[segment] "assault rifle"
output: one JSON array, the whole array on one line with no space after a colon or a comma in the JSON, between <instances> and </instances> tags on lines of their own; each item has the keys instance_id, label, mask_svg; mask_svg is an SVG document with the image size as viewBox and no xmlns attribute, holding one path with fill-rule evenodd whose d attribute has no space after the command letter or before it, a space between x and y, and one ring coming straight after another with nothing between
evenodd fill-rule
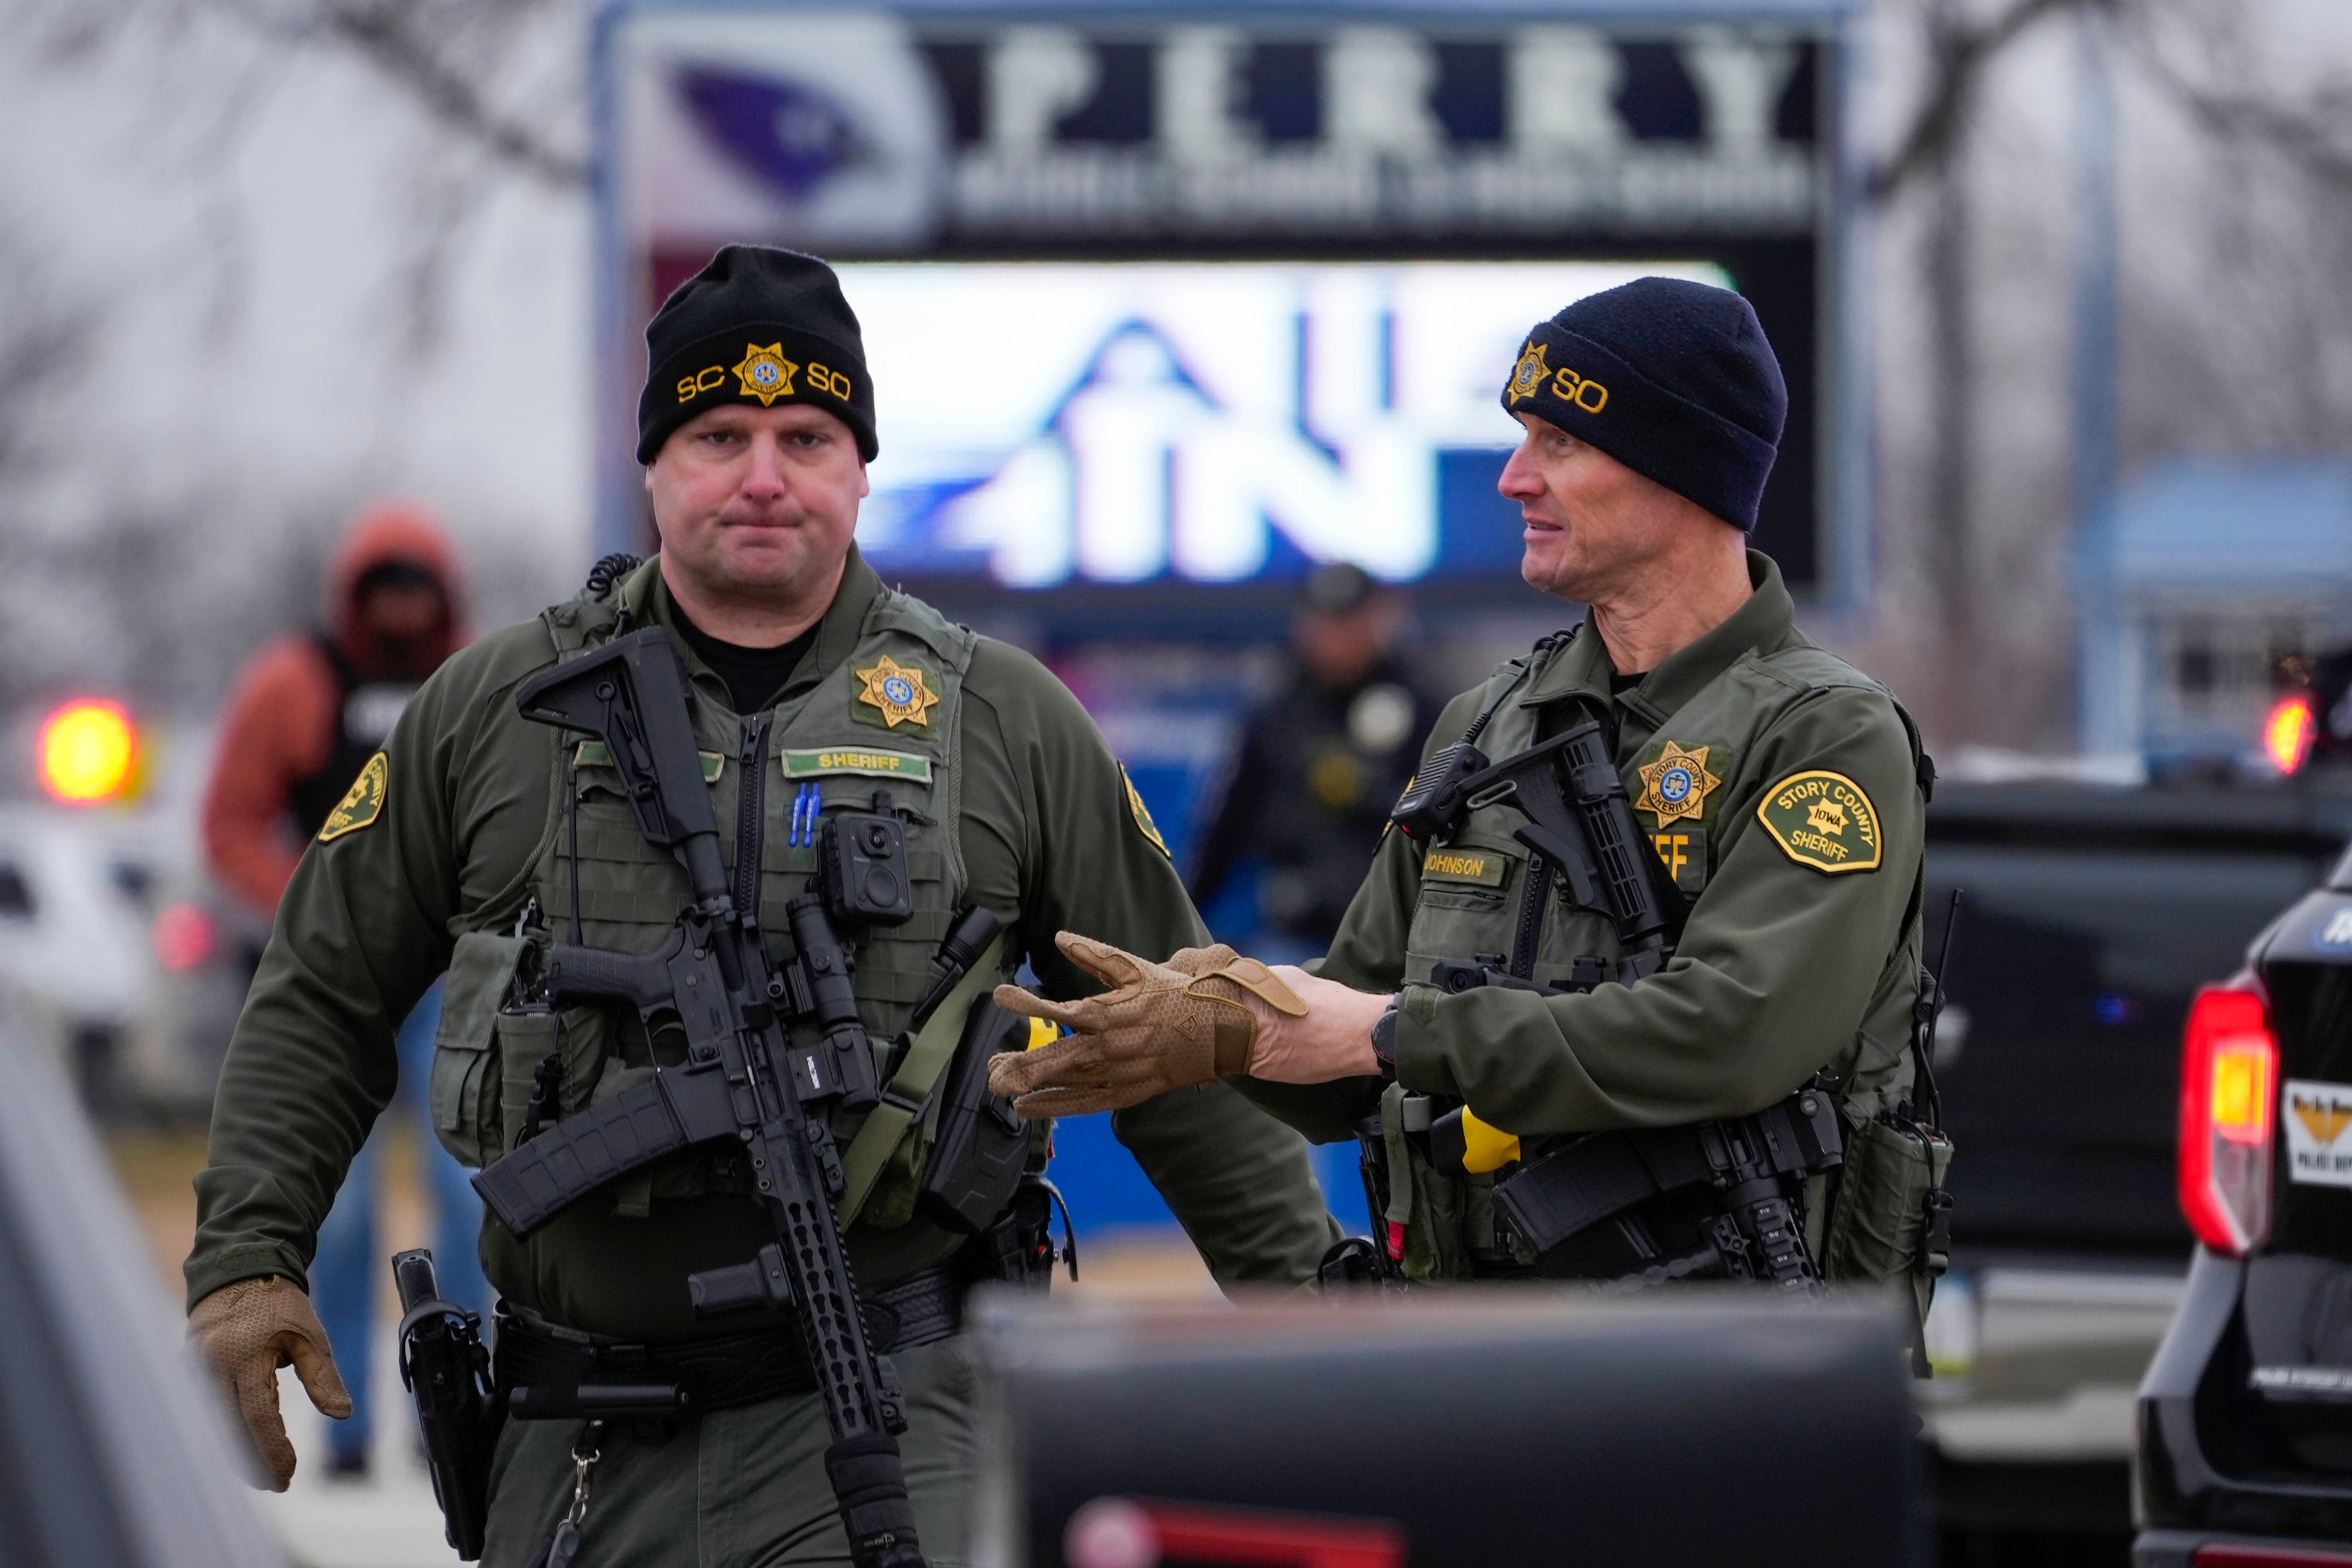
<instances>
[{"instance_id":1,"label":"assault rifle","mask_svg":"<svg viewBox=\"0 0 2352 1568\"><path fill-rule=\"evenodd\" d=\"M524 681L516 700L524 717L604 742L646 841L672 852L686 870L693 896L664 947L646 955L555 944L544 978L552 1004L625 1000L637 1006L650 1031L683 1036L686 1059L529 1139L473 1178L488 1207L520 1237L618 1177L688 1146L730 1140L740 1144L778 1237L749 1262L688 1278L698 1315L763 1306L792 1309L834 1438L824 1462L858 1568L923 1568L897 1437L906 1427L903 1396L869 1340L833 1204L845 1182L826 1116L833 1107L876 1102L873 1057L848 980L849 963L818 893L804 893L786 905L799 961L772 975L754 923L735 908L693 736L684 669L664 630L647 627ZM811 1044L795 1046L779 1007L814 1026ZM513 1414L529 1415L528 1390L514 1391ZM649 1413L633 1386L629 1415Z\"/></svg>"},{"instance_id":2,"label":"assault rifle","mask_svg":"<svg viewBox=\"0 0 2352 1568\"><path fill-rule=\"evenodd\" d=\"M1606 915L1615 926L1620 950L1618 978L1626 984L1658 971L1672 955L1676 900L1661 889L1662 868L1641 836L1601 721L1588 717L1550 740L1492 763L1467 739L1442 751L1423 771L1428 780L1408 788L1391 816L1401 832L1425 844L1451 837L1470 811L1507 802L1527 817L1513 836L1534 853L1530 879L1557 872L1565 902ZM1448 989L1466 989L1463 980L1436 980Z\"/></svg>"}]
</instances>

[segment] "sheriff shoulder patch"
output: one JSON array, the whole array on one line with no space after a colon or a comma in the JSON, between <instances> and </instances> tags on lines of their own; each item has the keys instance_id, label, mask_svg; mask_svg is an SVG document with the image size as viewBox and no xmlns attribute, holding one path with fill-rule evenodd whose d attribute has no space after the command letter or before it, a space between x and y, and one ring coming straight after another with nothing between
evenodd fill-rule
<instances>
[{"instance_id":1,"label":"sheriff shoulder patch","mask_svg":"<svg viewBox=\"0 0 2352 1568\"><path fill-rule=\"evenodd\" d=\"M852 670L861 687L853 713L860 721L895 730L903 721L928 728L929 709L937 704L940 698L928 685L927 672L916 665L900 665L886 655L872 668ZM876 711L870 714L862 710L869 707Z\"/></svg>"},{"instance_id":2,"label":"sheriff shoulder patch","mask_svg":"<svg viewBox=\"0 0 2352 1568\"><path fill-rule=\"evenodd\" d=\"M1790 775L1768 792L1758 809L1759 820L1792 861L1826 874L1874 870L1881 864L1881 828L1873 805L1864 789L1843 775L1832 771L1813 770Z\"/></svg>"},{"instance_id":3,"label":"sheriff shoulder patch","mask_svg":"<svg viewBox=\"0 0 2352 1568\"><path fill-rule=\"evenodd\" d=\"M1172 856L1140 795L1124 765L1119 763L1119 773L1130 816L1141 833L1163 856L1172 859Z\"/></svg>"},{"instance_id":4,"label":"sheriff shoulder patch","mask_svg":"<svg viewBox=\"0 0 2352 1568\"><path fill-rule=\"evenodd\" d=\"M371 757L341 801L329 815L317 837L322 844L368 826L378 819L385 800L388 783L388 759L382 751Z\"/></svg>"}]
</instances>

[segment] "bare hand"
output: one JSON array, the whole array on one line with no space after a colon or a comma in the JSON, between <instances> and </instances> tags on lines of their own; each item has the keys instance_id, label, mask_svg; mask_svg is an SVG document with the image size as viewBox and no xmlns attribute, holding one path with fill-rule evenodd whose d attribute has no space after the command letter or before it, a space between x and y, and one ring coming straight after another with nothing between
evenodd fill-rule
<instances>
[{"instance_id":1,"label":"bare hand","mask_svg":"<svg viewBox=\"0 0 2352 1568\"><path fill-rule=\"evenodd\" d=\"M1363 993L1290 965L1276 965L1270 971L1307 1005L1303 1015L1288 1016L1266 1006L1255 996L1246 998L1257 1024L1247 1068L1248 1076L1276 1083L1314 1084L1350 1077L1376 1075L1381 1069L1370 1042L1370 1028L1394 998L1392 994Z\"/></svg>"}]
</instances>

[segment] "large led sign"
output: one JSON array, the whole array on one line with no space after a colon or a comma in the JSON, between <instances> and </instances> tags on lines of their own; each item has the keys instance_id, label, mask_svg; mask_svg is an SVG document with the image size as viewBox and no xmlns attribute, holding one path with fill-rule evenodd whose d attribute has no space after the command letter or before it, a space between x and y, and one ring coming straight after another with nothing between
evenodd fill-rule
<instances>
[{"instance_id":1,"label":"large led sign","mask_svg":"<svg viewBox=\"0 0 2352 1568\"><path fill-rule=\"evenodd\" d=\"M600 538L605 548L643 547L646 519L630 438L646 320L667 291L730 240L791 245L846 265L872 351L884 453L866 530L873 554L908 578L1026 594L1057 616L1133 598L1115 584L1202 584L1198 605L1249 600L1214 591L1345 555L1392 579L1487 581L1517 552L1492 480L1513 430L1493 397L1520 331L1577 294L1646 271L1673 271L1736 287L1754 306L1789 379L1790 416L1754 535L1801 594L1851 592L1862 565L1867 445L1858 342L1832 306L1854 264L1842 216L1854 173L1840 155L1847 0L1718 0L1671 5L1614 0L1278 1L1245 6L1158 0L607 0L595 44L600 272Z\"/></svg>"},{"instance_id":2,"label":"large led sign","mask_svg":"<svg viewBox=\"0 0 2352 1568\"><path fill-rule=\"evenodd\" d=\"M884 571L916 576L983 573L1014 588L1171 580L1226 584L1346 559L1393 581L1491 570L1518 556L1516 512L1492 492L1500 458L1520 434L1496 397L1526 328L1582 295L1651 272L1728 283L1711 265L1667 261L1618 264L886 263L845 266L845 287L864 324L884 444L859 531L865 550Z\"/></svg>"}]
</instances>

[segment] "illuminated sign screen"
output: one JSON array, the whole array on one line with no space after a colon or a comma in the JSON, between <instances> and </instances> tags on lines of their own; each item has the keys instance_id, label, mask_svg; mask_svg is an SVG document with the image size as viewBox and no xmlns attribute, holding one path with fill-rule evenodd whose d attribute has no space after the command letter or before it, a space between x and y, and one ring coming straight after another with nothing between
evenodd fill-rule
<instances>
[{"instance_id":1,"label":"illuminated sign screen","mask_svg":"<svg viewBox=\"0 0 2352 1568\"><path fill-rule=\"evenodd\" d=\"M630 438L646 316L729 241L793 245L840 264L866 334L883 447L861 535L877 563L908 579L1053 596L1132 584L1215 586L1293 577L1318 560L1353 559L1389 579L1475 584L1517 559L1514 510L1492 489L1515 429L1495 396L1522 333L1579 295L1651 271L1733 286L1754 305L1788 378L1790 417L1754 536L1801 593L1823 584L1861 489L1849 338L1824 307L1840 246L1837 140L1843 0L1720 0L1704 23L1587 0L1360 8L1327 0L1224 8L1040 0L1019 8L919 0L854 5L790 0L615 0L596 45L603 385L599 532L608 548L643 547L646 519Z\"/></svg>"},{"instance_id":2,"label":"illuminated sign screen","mask_svg":"<svg viewBox=\"0 0 2352 1568\"><path fill-rule=\"evenodd\" d=\"M1690 263L1008 263L847 264L844 287L862 319L883 444L859 526L862 547L886 574L987 574L1013 588L1173 580L1223 584L1345 559L1393 581L1491 571L1518 560L1517 512L1492 489L1503 458L1520 432L1497 398L1527 327L1583 295L1649 272L1727 283L1719 268Z\"/></svg>"}]
</instances>

